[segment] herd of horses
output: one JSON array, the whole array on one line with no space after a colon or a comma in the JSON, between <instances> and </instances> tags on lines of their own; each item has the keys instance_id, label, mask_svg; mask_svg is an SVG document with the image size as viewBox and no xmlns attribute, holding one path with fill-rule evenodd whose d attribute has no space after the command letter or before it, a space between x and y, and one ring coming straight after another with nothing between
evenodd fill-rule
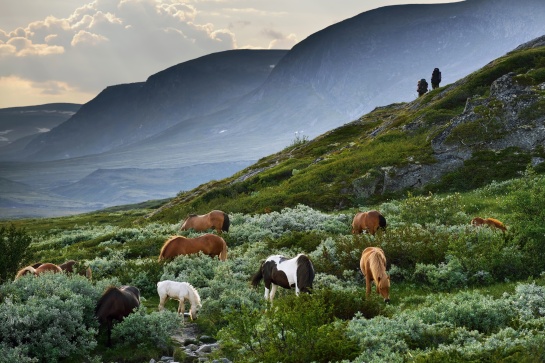
<instances>
[{"instance_id":1,"label":"herd of horses","mask_svg":"<svg viewBox=\"0 0 545 363\"><path fill-rule=\"evenodd\" d=\"M315 272L312 262L304 253L290 259L282 255L272 255L262 262L259 269L251 279L251 285L257 287L263 279L265 287L264 298L272 302L278 287L295 290L298 296L300 292L311 293ZM120 321L140 306L140 290L134 286L109 286L96 303L95 314L100 324L107 327L107 345L111 347L111 330L114 321ZM227 260L227 244L221 236L209 232L195 238L180 236L171 237L163 244L159 256L159 261L168 260L180 255L194 254L201 252L212 257L217 257L222 261ZM363 250L360 259L360 269L365 279L367 297L371 292L371 284L375 284L377 293L383 297L385 303L389 303L390 278L386 271L386 258L383 250L378 247L368 247ZM189 315L192 320L196 319L198 309L201 305L200 297L196 289L189 283L166 280L157 283L157 291L160 299L159 310L163 310L165 302L170 298L179 301L177 313L183 317L185 312L185 301L188 300L191 305ZM228 215L221 211L216 210L204 215L190 215L182 224L180 230L193 230L201 232L213 229L219 234L228 232L230 224ZM16 274L16 279L27 274L38 276L45 272L60 273L77 273L92 279L92 270L87 266L76 270L77 261L71 260L59 265L48 263L38 263L23 268ZM374 235L380 230L385 230L387 225L386 220L379 211L372 210L365 212L358 212L354 217L352 223L352 234L359 234L364 232ZM503 232L507 230L504 224L496 219L475 217L470 224L476 226L488 226L499 229Z\"/></svg>"}]
</instances>

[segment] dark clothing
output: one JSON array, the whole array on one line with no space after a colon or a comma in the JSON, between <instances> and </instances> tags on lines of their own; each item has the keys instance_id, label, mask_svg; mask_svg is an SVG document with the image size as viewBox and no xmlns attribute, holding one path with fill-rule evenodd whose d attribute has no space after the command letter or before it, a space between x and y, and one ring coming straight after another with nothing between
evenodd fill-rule
<instances>
[{"instance_id":1,"label":"dark clothing","mask_svg":"<svg viewBox=\"0 0 545 363\"><path fill-rule=\"evenodd\" d=\"M428 84L426 80L424 79L422 79L418 81L417 88L418 95L421 96L428 92Z\"/></svg>"},{"instance_id":2,"label":"dark clothing","mask_svg":"<svg viewBox=\"0 0 545 363\"><path fill-rule=\"evenodd\" d=\"M438 88L441 81L441 73L439 69L437 68L436 67L432 73L431 81L432 87L432 89L434 89Z\"/></svg>"}]
</instances>

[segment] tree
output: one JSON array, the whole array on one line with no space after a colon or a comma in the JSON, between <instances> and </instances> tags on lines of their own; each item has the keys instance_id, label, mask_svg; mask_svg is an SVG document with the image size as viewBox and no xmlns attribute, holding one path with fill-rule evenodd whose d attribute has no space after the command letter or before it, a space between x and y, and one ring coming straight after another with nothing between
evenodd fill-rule
<instances>
[{"instance_id":1,"label":"tree","mask_svg":"<svg viewBox=\"0 0 545 363\"><path fill-rule=\"evenodd\" d=\"M13 278L18 270L20 262L22 261L31 242L31 239L24 228L17 229L12 223L9 227L3 226L0 227L0 284L9 279Z\"/></svg>"}]
</instances>

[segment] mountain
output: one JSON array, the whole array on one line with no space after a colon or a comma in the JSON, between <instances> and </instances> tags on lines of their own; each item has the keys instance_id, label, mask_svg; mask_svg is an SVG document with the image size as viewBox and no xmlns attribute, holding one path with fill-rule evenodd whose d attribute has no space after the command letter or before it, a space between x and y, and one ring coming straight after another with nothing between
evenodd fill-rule
<instances>
[{"instance_id":1,"label":"mountain","mask_svg":"<svg viewBox=\"0 0 545 363\"><path fill-rule=\"evenodd\" d=\"M443 85L454 82L522 43L545 33L545 2L538 0L469 0L448 4L390 6L366 12L321 30L302 41L289 51L260 51L240 50L217 53L177 65L152 76L145 82L109 87L59 127L34 139L9 163L0 163L0 172L5 178L48 190L76 182L99 169L136 168L140 169L177 168L201 164L256 160L277 152L294 142L294 137L313 138L351 121L375 108L394 102L406 102L416 99L416 80L430 77L433 69L438 66L443 72ZM207 179L207 172L202 171L202 180Z\"/></svg>"},{"instance_id":2,"label":"mountain","mask_svg":"<svg viewBox=\"0 0 545 363\"><path fill-rule=\"evenodd\" d=\"M9 154L13 157L26 147L30 140L40 134L48 132L59 125L66 121L80 109L81 105L68 103L56 103L33 106L5 108L0 109L0 155L5 156Z\"/></svg>"},{"instance_id":3,"label":"mountain","mask_svg":"<svg viewBox=\"0 0 545 363\"><path fill-rule=\"evenodd\" d=\"M187 125L187 120L197 117L202 117L227 107L239 98L262 84L273 67L286 52L281 50L242 50L216 53L176 65L151 76L144 82L112 86L107 88L94 99L83 106L80 111L68 121L53 131L33 140L25 151L26 160L38 161L73 158L86 155L103 153L113 149L135 143L161 132L176 124Z\"/></svg>"},{"instance_id":4,"label":"mountain","mask_svg":"<svg viewBox=\"0 0 545 363\"><path fill-rule=\"evenodd\" d=\"M314 139L296 143L223 180L201 186L179 195L153 213L150 218L175 221L182 215L216 209L231 212L251 213L277 211L300 204L331 211L366 205L411 193L429 193L465 191L517 177L531 166L534 172L545 174L545 35L521 46L452 84L433 90L411 102L401 102L378 108L354 121L332 130Z\"/></svg>"}]
</instances>

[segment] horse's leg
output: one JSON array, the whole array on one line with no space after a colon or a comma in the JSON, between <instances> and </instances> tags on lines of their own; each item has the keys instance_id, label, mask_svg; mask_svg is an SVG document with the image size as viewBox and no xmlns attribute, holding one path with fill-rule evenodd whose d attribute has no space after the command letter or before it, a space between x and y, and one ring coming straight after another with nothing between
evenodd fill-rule
<instances>
[{"instance_id":1,"label":"horse's leg","mask_svg":"<svg viewBox=\"0 0 545 363\"><path fill-rule=\"evenodd\" d=\"M269 288L265 287L264 299L267 300L269 299L269 292L270 292Z\"/></svg>"},{"instance_id":2,"label":"horse's leg","mask_svg":"<svg viewBox=\"0 0 545 363\"><path fill-rule=\"evenodd\" d=\"M271 285L270 300L272 303L272 299L273 300L277 290L277 285L273 283Z\"/></svg>"},{"instance_id":3,"label":"horse's leg","mask_svg":"<svg viewBox=\"0 0 545 363\"><path fill-rule=\"evenodd\" d=\"M107 322L107 347L111 347L111 334L112 326L113 322L111 320Z\"/></svg>"},{"instance_id":4,"label":"horse's leg","mask_svg":"<svg viewBox=\"0 0 545 363\"><path fill-rule=\"evenodd\" d=\"M182 317L182 321L186 320L185 319L185 303L184 298L181 298L179 301L178 312Z\"/></svg>"},{"instance_id":5,"label":"horse's leg","mask_svg":"<svg viewBox=\"0 0 545 363\"><path fill-rule=\"evenodd\" d=\"M168 297L167 295L163 295L161 296L160 297L160 301L158 309L160 311L164 309L164 305Z\"/></svg>"},{"instance_id":6,"label":"horse's leg","mask_svg":"<svg viewBox=\"0 0 545 363\"><path fill-rule=\"evenodd\" d=\"M365 276L366 282L366 296L369 296L371 291L371 287L372 275L370 271L368 271Z\"/></svg>"}]
</instances>

